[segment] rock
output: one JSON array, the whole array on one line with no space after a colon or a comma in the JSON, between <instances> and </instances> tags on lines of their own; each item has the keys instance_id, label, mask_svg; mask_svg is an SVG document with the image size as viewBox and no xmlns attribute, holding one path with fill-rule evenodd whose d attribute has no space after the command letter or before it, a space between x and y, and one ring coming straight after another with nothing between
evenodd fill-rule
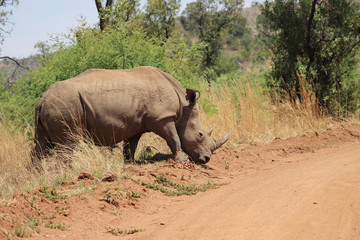
<instances>
[{"instance_id":1,"label":"rock","mask_svg":"<svg viewBox=\"0 0 360 240\"><path fill-rule=\"evenodd\" d=\"M113 173L110 171L109 171L105 173L101 180L101 181L106 182L112 182L117 180L117 175Z\"/></svg>"},{"instance_id":2,"label":"rock","mask_svg":"<svg viewBox=\"0 0 360 240\"><path fill-rule=\"evenodd\" d=\"M93 175L90 173L86 172L82 172L82 174L81 172L78 178L80 180L86 179L90 179L90 180L94 179Z\"/></svg>"}]
</instances>

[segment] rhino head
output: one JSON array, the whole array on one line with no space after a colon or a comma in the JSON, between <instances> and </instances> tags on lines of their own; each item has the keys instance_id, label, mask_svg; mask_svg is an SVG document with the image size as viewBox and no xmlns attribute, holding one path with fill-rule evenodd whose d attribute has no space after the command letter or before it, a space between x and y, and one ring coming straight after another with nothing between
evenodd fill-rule
<instances>
[{"instance_id":1,"label":"rhino head","mask_svg":"<svg viewBox=\"0 0 360 240\"><path fill-rule=\"evenodd\" d=\"M229 131L227 135L221 139L215 139L211 137L212 130L205 131L200 120L200 116L199 107L196 101L200 96L199 91L190 89L186 89L186 96L187 104L183 108L182 118L178 130L182 148L185 153L188 154L192 161L196 163L203 164L208 163L213 152L224 144L229 138L231 132Z\"/></svg>"}]
</instances>

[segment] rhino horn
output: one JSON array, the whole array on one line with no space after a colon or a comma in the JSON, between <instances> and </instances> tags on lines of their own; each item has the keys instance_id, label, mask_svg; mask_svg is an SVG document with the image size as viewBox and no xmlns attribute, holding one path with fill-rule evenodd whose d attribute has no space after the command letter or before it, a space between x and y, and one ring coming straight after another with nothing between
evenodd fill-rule
<instances>
[{"instance_id":1,"label":"rhino horn","mask_svg":"<svg viewBox=\"0 0 360 240\"><path fill-rule=\"evenodd\" d=\"M211 129L207 131L209 135L210 137L213 131L213 128L211 128Z\"/></svg>"},{"instance_id":2,"label":"rhino horn","mask_svg":"<svg viewBox=\"0 0 360 240\"><path fill-rule=\"evenodd\" d=\"M229 131L226 135L226 136L221 139L215 139L215 146L213 151L214 151L219 148L226 142L227 142L230 137L231 134L231 130L229 130Z\"/></svg>"}]
</instances>

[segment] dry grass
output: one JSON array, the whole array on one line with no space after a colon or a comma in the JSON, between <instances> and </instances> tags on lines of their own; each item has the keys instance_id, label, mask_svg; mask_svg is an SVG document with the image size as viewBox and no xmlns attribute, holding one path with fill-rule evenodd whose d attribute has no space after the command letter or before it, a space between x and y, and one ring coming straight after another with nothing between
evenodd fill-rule
<instances>
[{"instance_id":1,"label":"dry grass","mask_svg":"<svg viewBox=\"0 0 360 240\"><path fill-rule=\"evenodd\" d=\"M231 128L232 134L229 144L235 146L240 143L247 142L268 142L278 137L283 138L300 135L309 131L323 129L331 124L331 119L320 111L311 90L306 88L306 84L304 81L300 99L281 98L280 93L264 91L262 87L243 82L234 87L214 87L202 93L202 98L207 98L218 110L207 115L203 110L201 116L205 128L214 128L214 137L222 137ZM43 172L39 173L31 167L30 153L33 145L24 132L19 132L0 121L0 199L11 197L14 192L20 189L32 189L42 185L54 185L61 184L62 180L75 178L82 172L89 172L100 178L106 171L111 171L121 176L124 166L121 146L113 150L104 147L100 148L88 141L80 140L74 151L61 150L55 152L42 163ZM136 159L147 158L155 152L168 153L169 149L164 140L154 134L145 134L140 141L136 155Z\"/></svg>"},{"instance_id":2,"label":"dry grass","mask_svg":"<svg viewBox=\"0 0 360 240\"><path fill-rule=\"evenodd\" d=\"M64 146L52 151L52 154L41 162L41 171L39 172L33 168L31 161L30 154L33 147L32 141L28 139L25 132L18 132L0 122L0 199L9 198L18 190L30 190L43 185L60 185L64 180L77 178L81 172L89 172L95 175L99 180L107 172L111 171L119 176L123 174L124 161L121 146L113 149L105 147L98 147L89 140L79 138L77 146L71 150ZM156 135L151 133L147 133L141 138L135 158L140 159L148 158L158 152L164 153L168 153L169 149L164 140Z\"/></svg>"},{"instance_id":3,"label":"dry grass","mask_svg":"<svg viewBox=\"0 0 360 240\"><path fill-rule=\"evenodd\" d=\"M57 185L61 184L63 180L77 178L81 172L88 172L92 173L99 178L107 171L111 171L120 175L123 171L123 157L119 149L111 150L107 148L100 148L91 143L81 140L72 152L65 147L53 151L51 156L48 157L41 162L41 166L42 170L39 172L32 167L30 155L33 145L24 132L18 133L0 122L0 199L11 197L14 192L20 190L29 190L44 185Z\"/></svg>"},{"instance_id":4,"label":"dry grass","mask_svg":"<svg viewBox=\"0 0 360 240\"><path fill-rule=\"evenodd\" d=\"M33 174L26 168L29 166L30 162L29 154L31 149L30 143L27 139L26 133L25 131L20 133L16 132L12 127L13 126L6 125L2 122L0 122L0 199L7 196L17 190L20 185L31 182L33 179Z\"/></svg>"},{"instance_id":5,"label":"dry grass","mask_svg":"<svg viewBox=\"0 0 360 240\"><path fill-rule=\"evenodd\" d=\"M215 131L215 136L220 137L226 134L229 128L232 132L230 140L233 144L247 142L268 142L278 138L285 138L293 136L298 136L306 132L323 129L330 125L332 121L330 117L320 111L319 107L312 91L304 86L307 84L302 80L302 84L301 99L292 99L288 96L284 99L279 92L270 92L265 90L260 86L252 85L248 82L243 83L239 82L237 86L230 88L223 87L215 88L211 88L203 95L217 106L217 113L213 114L207 114L203 111L201 116L202 121L206 128L214 127Z\"/></svg>"}]
</instances>

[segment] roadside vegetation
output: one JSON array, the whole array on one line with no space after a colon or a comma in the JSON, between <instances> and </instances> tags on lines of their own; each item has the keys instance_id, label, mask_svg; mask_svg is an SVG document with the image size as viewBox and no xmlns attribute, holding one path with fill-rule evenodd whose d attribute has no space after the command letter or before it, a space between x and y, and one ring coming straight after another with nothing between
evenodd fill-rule
<instances>
[{"instance_id":1,"label":"roadside vegetation","mask_svg":"<svg viewBox=\"0 0 360 240\"><path fill-rule=\"evenodd\" d=\"M247 20L242 13L242 1L200 1L189 3L183 13L179 13L179 1L148 1L144 12L140 10L138 1L120 1L107 6L102 4L98 6L100 24L94 28L83 21L68 34L60 35L52 41L37 44L40 54L32 57L39 65L29 63L28 69L13 74L2 70L0 78L0 199L11 197L19 189L31 189L44 185L58 186L65 180L75 178L82 172L89 172L100 178L109 170L121 176L125 174L121 148L110 149L97 147L90 140L81 139L73 152L64 149L56 151L42 163L42 173L37 172L31 165L30 153L33 146L33 122L35 105L42 95L53 83L73 77L90 68L126 69L147 65L151 65L169 73L181 82L183 86L200 90L201 94L199 101L202 121L206 129L213 128L215 137L223 136L229 128L233 132L228 144L233 147L246 142L269 142L277 138L285 138L328 127L334 121L359 120L360 91L359 50L360 41L359 4L344 0L339 1L293 0L266 2L258 6L262 14L257 17L257 31L254 25L249 26L247 22L255 22L254 18ZM146 159L158 152L165 153L169 151L164 141L153 134L147 134L140 142L136 159ZM109 229L114 234L128 234L136 230ZM59 223L47 227L62 228L67 226ZM211 19L211 24L204 24L199 18ZM51 189L44 189L44 194L52 194ZM19 228L19 235L27 235ZM323 32L323 38L314 38ZM345 45L346 51L339 50ZM19 61L25 65L26 60Z\"/></svg>"}]
</instances>

